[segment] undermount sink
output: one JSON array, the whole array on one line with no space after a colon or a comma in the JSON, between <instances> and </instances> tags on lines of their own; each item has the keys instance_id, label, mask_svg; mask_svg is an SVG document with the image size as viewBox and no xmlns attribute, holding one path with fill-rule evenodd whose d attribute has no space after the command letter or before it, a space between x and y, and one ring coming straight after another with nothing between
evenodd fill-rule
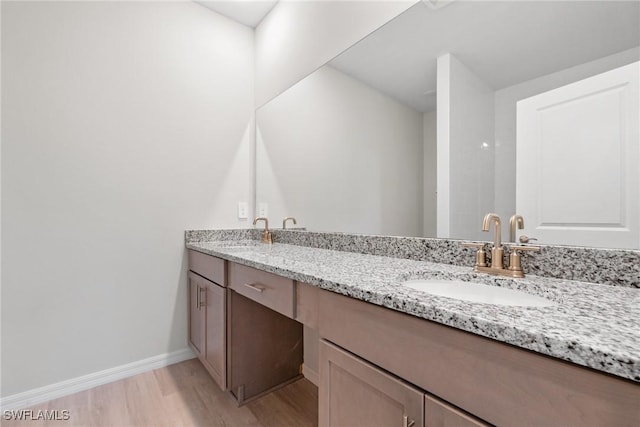
<instances>
[{"instance_id":1,"label":"undermount sink","mask_svg":"<svg viewBox=\"0 0 640 427\"><path fill-rule=\"evenodd\" d=\"M434 295L457 299L471 302L512 306L537 307L555 306L557 303L542 297L529 294L521 291L495 286L488 285L481 283L458 280L424 279L405 280L402 284L407 287Z\"/></svg>"}]
</instances>

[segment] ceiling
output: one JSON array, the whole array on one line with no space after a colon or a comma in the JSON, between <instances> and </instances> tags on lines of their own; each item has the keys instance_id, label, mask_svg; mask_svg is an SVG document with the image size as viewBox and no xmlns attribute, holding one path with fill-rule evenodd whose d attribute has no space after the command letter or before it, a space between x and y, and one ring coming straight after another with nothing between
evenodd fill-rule
<instances>
[{"instance_id":1,"label":"ceiling","mask_svg":"<svg viewBox=\"0 0 640 427\"><path fill-rule=\"evenodd\" d=\"M438 56L450 52L490 86L496 90L638 46L640 42L640 1L534 1L530 2L482 1L457 1L440 8L434 8L420 2L333 60L330 65L372 86L419 111L431 111L435 109L436 97L436 64Z\"/></svg>"},{"instance_id":2,"label":"ceiling","mask_svg":"<svg viewBox=\"0 0 640 427\"><path fill-rule=\"evenodd\" d=\"M274 7L278 0L260 0L256 1L250 0L232 0L210 1L193 0L197 3L249 27L255 28L270 11Z\"/></svg>"}]
</instances>

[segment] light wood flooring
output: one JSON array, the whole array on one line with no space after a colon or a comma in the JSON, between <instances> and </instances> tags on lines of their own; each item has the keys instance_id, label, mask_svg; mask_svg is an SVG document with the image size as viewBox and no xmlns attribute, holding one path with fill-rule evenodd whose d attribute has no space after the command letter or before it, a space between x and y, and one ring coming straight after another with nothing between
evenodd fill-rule
<instances>
[{"instance_id":1,"label":"light wood flooring","mask_svg":"<svg viewBox=\"0 0 640 427\"><path fill-rule=\"evenodd\" d=\"M317 427L317 388L306 379L302 379L270 394L239 407L231 397L216 385L197 358L186 361L54 400L29 408L34 411L43 410L67 410L71 413L69 421L8 421L0 418L1 427L52 426L64 427L77 426L217 426L234 427L253 426L276 427L294 426L299 427Z\"/></svg>"}]
</instances>

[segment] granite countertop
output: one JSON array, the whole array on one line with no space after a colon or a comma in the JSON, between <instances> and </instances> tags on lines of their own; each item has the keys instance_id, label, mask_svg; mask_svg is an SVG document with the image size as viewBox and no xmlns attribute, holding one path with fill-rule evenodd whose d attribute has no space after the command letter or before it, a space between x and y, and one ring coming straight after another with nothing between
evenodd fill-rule
<instances>
[{"instance_id":1,"label":"granite countertop","mask_svg":"<svg viewBox=\"0 0 640 427\"><path fill-rule=\"evenodd\" d=\"M187 242L187 248L280 275L324 289L537 352L635 381L640 382L640 289L547 278L529 275L523 279L514 279L475 273L467 267L274 243L270 245L251 240L241 241ZM471 280L520 290L555 301L558 305L546 307L518 307L467 302L455 299L435 296L402 286L401 282L414 278L453 278L467 281Z\"/></svg>"}]
</instances>

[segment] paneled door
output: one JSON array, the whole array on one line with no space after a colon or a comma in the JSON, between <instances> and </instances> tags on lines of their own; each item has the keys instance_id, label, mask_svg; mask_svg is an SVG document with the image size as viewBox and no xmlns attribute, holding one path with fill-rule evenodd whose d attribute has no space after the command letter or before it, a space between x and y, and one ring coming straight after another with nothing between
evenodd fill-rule
<instances>
[{"instance_id":1,"label":"paneled door","mask_svg":"<svg viewBox=\"0 0 640 427\"><path fill-rule=\"evenodd\" d=\"M205 291L203 296L205 308L205 337L204 364L218 385L225 391L227 386L226 377L226 304L226 289L216 284L202 278Z\"/></svg>"},{"instance_id":2,"label":"paneled door","mask_svg":"<svg viewBox=\"0 0 640 427\"><path fill-rule=\"evenodd\" d=\"M204 320L205 318L202 301L202 297L205 289L202 283L204 279L190 271L188 275L189 303L189 343L195 354L200 357L204 350Z\"/></svg>"},{"instance_id":3,"label":"paneled door","mask_svg":"<svg viewBox=\"0 0 640 427\"><path fill-rule=\"evenodd\" d=\"M424 425L424 392L392 376L376 367L324 340L319 345L320 374L319 397L319 427L385 427L390 426L419 427Z\"/></svg>"},{"instance_id":4,"label":"paneled door","mask_svg":"<svg viewBox=\"0 0 640 427\"><path fill-rule=\"evenodd\" d=\"M637 62L520 101L517 105L517 157L516 212L525 217L525 228L522 233L537 238L542 243L619 248L640 248L640 191L639 82L640 68Z\"/></svg>"}]
</instances>

